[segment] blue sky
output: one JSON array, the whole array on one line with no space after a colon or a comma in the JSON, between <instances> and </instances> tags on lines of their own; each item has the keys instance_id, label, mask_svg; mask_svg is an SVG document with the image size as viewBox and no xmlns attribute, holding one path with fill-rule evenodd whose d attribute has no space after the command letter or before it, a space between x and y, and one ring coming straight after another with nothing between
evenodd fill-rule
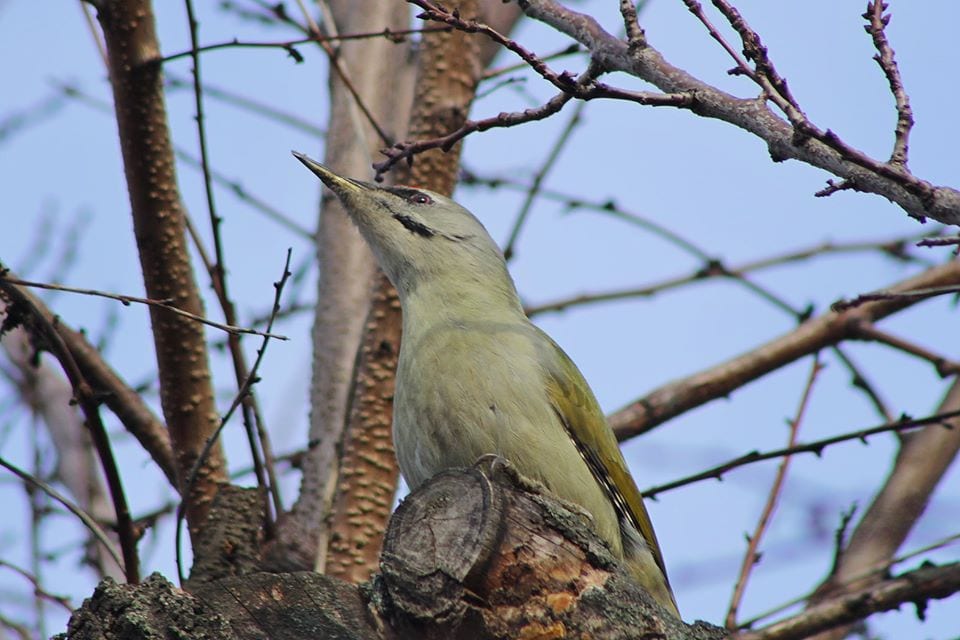
<instances>
[{"instance_id":1,"label":"blue sky","mask_svg":"<svg viewBox=\"0 0 960 640\"><path fill-rule=\"evenodd\" d=\"M922 227L881 197L847 192L814 199L829 175L797 162L771 163L764 145L744 132L673 109L597 101L590 104L545 186L595 202L614 199L622 208L657 221L732 264L824 242L883 239L921 232ZM0 260L35 280L59 276L65 284L139 295L142 291L113 116L82 101L68 100L56 110L0 139L0 184L5 195ZM736 355L793 328L793 319L731 282L709 282L661 295L544 315L536 319L577 361L605 409L613 412L652 389ZM861 18L865 3L846 0L801 2L738 2L811 119L876 158L888 157L896 114ZM865 507L896 453L889 435L797 458L742 608L747 617L812 589L830 568L832 530L851 503ZM647 284L697 269L700 263L662 240L612 217L541 201L534 208L510 267L525 301L533 304L584 292ZM650 508L684 617L721 621L744 547L743 534L753 527L775 470L775 462L734 471L723 483L705 482L662 495ZM750 450L782 447L811 363L804 359L624 446L640 488L672 480ZM960 55L952 45L960 4L945 0L892 3L889 33L917 118L910 145L912 171L935 184L957 185L960 135L955 113L960 91L951 76ZM43 13L33 1L0 0L0 81L7 89L0 114L34 113L66 82L109 106L104 69L77 2L64 2ZM208 96L205 103L211 156L217 169L306 228L314 226L319 183L288 154L294 148L322 158L322 140ZM222 189L217 192L232 287L241 316L248 319L268 307L289 246L296 264L309 264L300 299L313 300L316 273L311 246ZM299 46L306 60L297 65L280 50L223 50L202 59L204 80L324 125L327 65L319 51ZM755 279L798 307L826 309L831 302L895 282L917 269L874 254L834 256L759 273ZM292 340L271 344L258 391L278 452L304 446L310 319L302 314L277 328ZM145 309L67 294L46 297L58 314L95 338L107 337L106 356L130 382L150 384L155 369ZM726 75L732 63L678 1L653 0L642 14L648 38L671 62L740 96L756 95L747 80ZM569 110L546 122L473 136L467 141L463 165L482 176L530 177L569 118ZM933 411L945 387L928 364L875 345L855 344L848 349L872 376L894 411L921 416ZM835 358L827 357L799 437L805 441L877 424L878 418ZM925 303L881 325L949 357L958 358L953 306L942 298ZM135 512L143 514L170 499L168 488L135 444L113 426ZM503 189L461 188L456 196L480 217L496 239L505 241L523 196ZM877 631L891 637L953 637L952 603L932 603L923 626L908 609L877 617ZM955 469L944 481L905 551L954 533L960 497ZM290 31L258 27L199 2L202 41L292 39ZM27 565L23 536L29 514L20 486L7 479L0 484L0 498L17 516L0 530L0 558ZM526 107L551 95L550 88L529 76L522 91L503 86L475 104L476 118ZM69 553L46 572L48 588L80 600L94 584ZM192 95L186 90L168 94L174 143L197 154ZM189 48L184 9L179 2L157 3L160 38L166 54ZM5 406L0 456L28 465L30 424ZM143 542L146 568L174 577L169 526ZM178 174L189 214L206 230L205 202L199 172L181 164ZM538 23L522 26L516 37L541 54L561 48L568 42ZM81 535L67 518L55 517L43 534L45 547L61 549ZM612 31L619 28L615 2L582 4ZM248 464L238 428L226 435L231 464L239 470ZM222 409L232 395L229 365L214 355ZM0 569L0 593L25 592L21 579ZM77 251L67 270L57 269L58 258L69 245ZM42 234L51 250L38 258L27 255ZM171 63L169 74L189 78L189 60ZM48 631L61 631L65 619L51 609ZM958 557L955 546L930 557L941 562ZM607 80L641 88L638 81L615 74ZM931 250L930 261L947 260L949 250ZM567 60L556 67L578 69L583 61Z\"/></svg>"}]
</instances>

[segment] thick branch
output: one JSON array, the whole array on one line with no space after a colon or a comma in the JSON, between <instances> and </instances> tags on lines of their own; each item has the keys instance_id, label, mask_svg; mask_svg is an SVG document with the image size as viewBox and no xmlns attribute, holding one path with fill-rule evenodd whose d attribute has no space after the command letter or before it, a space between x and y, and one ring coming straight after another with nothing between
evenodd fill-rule
<instances>
[{"instance_id":1,"label":"thick branch","mask_svg":"<svg viewBox=\"0 0 960 640\"><path fill-rule=\"evenodd\" d=\"M541 489L516 476L501 459L477 468L444 472L412 493L392 518L382 558L384 572L360 587L312 571L285 574L247 573L190 585L191 592L179 591L155 574L137 589L105 581L72 617L68 628L70 640L126 638L136 631L137 637L165 637L171 628L188 629L193 638L352 638L367 640L399 640L590 637L595 640L654 638L665 640L717 640L727 636L725 630L700 622L688 626L662 610L642 588L617 567L609 551L590 529L585 516L572 512ZM249 542L230 536L243 550Z\"/></svg>"},{"instance_id":2,"label":"thick branch","mask_svg":"<svg viewBox=\"0 0 960 640\"><path fill-rule=\"evenodd\" d=\"M175 175L173 151L167 122L157 40L152 9L148 0L104 0L96 5L106 41L122 154L147 297L172 301L173 305L195 315L204 314L186 246L184 215ZM198 323L151 307L151 319L159 371L161 402L175 451L181 484L197 459L205 441L218 424L203 329ZM195 483L186 494L188 522L193 533L203 521L210 501L216 491L217 483L225 479L223 452L219 446L214 447L202 466Z\"/></svg>"}]
</instances>

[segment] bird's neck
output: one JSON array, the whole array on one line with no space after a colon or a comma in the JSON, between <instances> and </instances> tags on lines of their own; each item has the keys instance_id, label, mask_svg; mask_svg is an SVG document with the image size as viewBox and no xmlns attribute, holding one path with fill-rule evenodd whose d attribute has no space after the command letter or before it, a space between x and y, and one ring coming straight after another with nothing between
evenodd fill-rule
<instances>
[{"instance_id":1,"label":"bird's neck","mask_svg":"<svg viewBox=\"0 0 960 640\"><path fill-rule=\"evenodd\" d=\"M473 322L477 321L503 323L528 322L512 280L504 269L503 278L478 280L468 276L454 280L445 278L441 281L421 283L411 291L400 293L403 315L403 330L405 336L423 330L427 330L440 324Z\"/></svg>"}]
</instances>

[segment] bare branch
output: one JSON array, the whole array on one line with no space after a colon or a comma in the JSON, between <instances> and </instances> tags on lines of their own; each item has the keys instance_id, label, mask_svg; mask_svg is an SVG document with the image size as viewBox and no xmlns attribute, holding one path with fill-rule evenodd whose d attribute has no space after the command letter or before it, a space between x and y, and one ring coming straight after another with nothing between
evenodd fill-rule
<instances>
[{"instance_id":1,"label":"bare branch","mask_svg":"<svg viewBox=\"0 0 960 640\"><path fill-rule=\"evenodd\" d=\"M136 548L138 536L132 521L125 494L108 435L99 413L100 401L83 374L56 328L17 286L0 282L3 297L8 301L2 328L8 329L14 326L21 326L30 331L36 344L49 351L60 363L69 380L77 402L83 412L90 435L99 458L113 504L117 522L117 530L123 558L122 566L127 581L132 584L139 583L139 560Z\"/></svg>"},{"instance_id":2,"label":"bare branch","mask_svg":"<svg viewBox=\"0 0 960 640\"><path fill-rule=\"evenodd\" d=\"M890 20L890 16L882 14L888 5L880 0L873 0L867 3L867 10L863 17L869 22L864 28L871 36L878 53L874 57L887 79L896 102L897 120L894 145L889 163L903 167L907 166L909 136L914 123L912 111L894 54L885 33L885 29Z\"/></svg>"},{"instance_id":3,"label":"bare branch","mask_svg":"<svg viewBox=\"0 0 960 640\"><path fill-rule=\"evenodd\" d=\"M559 158L562 151L571 137L574 130L581 122L581 115L586 103L581 101L575 107L573 113L550 150L542 165L534 175L529 189L509 235L508 239L503 249L505 259L510 260L514 253L514 248L522 228L542 187L544 179Z\"/></svg>"},{"instance_id":4,"label":"bare branch","mask_svg":"<svg viewBox=\"0 0 960 640\"><path fill-rule=\"evenodd\" d=\"M878 320L916 303L920 298L897 298L865 303L857 308L841 312L832 311L806 321L789 333L714 367L675 382L665 385L610 416L611 425L621 440L643 433L668 419L711 400L725 396L746 383L804 356L854 336L857 322ZM934 287L960 285L960 261L953 261L933 268L888 288L892 294Z\"/></svg>"},{"instance_id":5,"label":"bare branch","mask_svg":"<svg viewBox=\"0 0 960 640\"><path fill-rule=\"evenodd\" d=\"M265 355L270 338L268 334L280 308L280 302L285 284L291 274L289 270L291 255L291 251L288 250L284 267L280 280L274 283L275 295L274 294L273 312L267 325L268 330L265 334L252 367L240 386L230 406L217 427L204 444L193 466L185 476L183 491L185 495L189 493L193 485L197 480L207 457L218 445L220 436L235 411L247 398L252 388L259 380L257 373ZM181 555L181 523L183 516L188 512L189 506L183 500L178 506L176 517L176 560L180 581L185 581Z\"/></svg>"},{"instance_id":6,"label":"bare branch","mask_svg":"<svg viewBox=\"0 0 960 640\"><path fill-rule=\"evenodd\" d=\"M652 83L667 94L687 96L690 100L673 105L686 108L703 117L719 119L752 133L766 142L772 158L776 161L797 159L839 176L852 188L881 195L898 204L910 215L920 220L930 217L947 224L960 224L960 191L949 187L936 186L911 174L899 165L875 160L844 142L833 131L817 128L794 106L784 83L780 83L761 45L753 49L750 54L758 56L758 67L763 64L772 90L769 95L788 116L789 122L780 118L761 100L743 100L718 89L667 62L660 52L650 46L632 49L624 42L606 31L591 16L571 10L552 0L520 0L520 5L528 15L566 34L590 49L593 63L605 71L622 71ZM731 7L728 17L744 38L754 33ZM714 5L727 8L727 3L715 0Z\"/></svg>"},{"instance_id":7,"label":"bare branch","mask_svg":"<svg viewBox=\"0 0 960 640\"><path fill-rule=\"evenodd\" d=\"M103 0L98 3L98 16L107 44L112 87L128 189L146 291L151 299L174 299L174 306L198 316L203 316L202 303L186 247L183 207L174 169L174 158L163 92L159 50L153 13L149 0ZM208 436L216 429L216 412L204 333L197 323L151 306L151 322L158 363L162 405L176 453L180 481L193 466ZM183 495L188 504L188 519L192 532L198 532L219 482L226 480L224 453L218 446L206 459L206 464L190 495Z\"/></svg>"},{"instance_id":8,"label":"bare branch","mask_svg":"<svg viewBox=\"0 0 960 640\"><path fill-rule=\"evenodd\" d=\"M855 529L847 546L839 553L839 559L827 580L819 586L812 596L809 611L817 609L822 602L882 582L885 568L923 513L933 492L960 451L960 418L946 418L941 425L931 425L902 439L902 444L889 474ZM960 381L955 381L939 406L939 412L953 412L960 409ZM818 636L818 640L839 639L846 635L843 628Z\"/></svg>"},{"instance_id":9,"label":"bare branch","mask_svg":"<svg viewBox=\"0 0 960 640\"><path fill-rule=\"evenodd\" d=\"M118 418L129 432L134 435L161 470L175 489L179 486L177 479L175 459L166 427L146 404L141 396L121 379L117 374L103 359L99 351L88 342L84 334L69 327L63 320L56 317L42 302L26 289L21 293L28 298L33 307L54 325L86 379L91 385L96 393Z\"/></svg>"},{"instance_id":10,"label":"bare branch","mask_svg":"<svg viewBox=\"0 0 960 640\"><path fill-rule=\"evenodd\" d=\"M858 337L865 340L870 340L882 343L901 351L927 361L936 368L938 375L943 378L960 373L960 364L959 364L914 343L879 329L869 323L864 323L857 328Z\"/></svg>"},{"instance_id":11,"label":"bare branch","mask_svg":"<svg viewBox=\"0 0 960 640\"><path fill-rule=\"evenodd\" d=\"M842 300L836 302L831 306L834 310L840 312L860 306L868 302L890 300L910 301L911 302L923 300L936 296L960 293L960 285L944 285L946 286L926 287L902 291L880 290L872 293L862 294L850 301Z\"/></svg>"},{"instance_id":12,"label":"bare branch","mask_svg":"<svg viewBox=\"0 0 960 640\"><path fill-rule=\"evenodd\" d=\"M427 0L407 0L425 10L418 16L422 19L442 22L466 33L480 33L516 54L544 79L562 91L542 106L516 113L501 113L496 116L477 121L467 121L458 129L430 140L400 143L382 151L388 159L375 165L378 178L402 159L412 162L413 156L424 151L438 148L446 151L466 136L477 131L484 131L492 128L509 127L528 122L543 119L558 112L573 97L585 100L600 98L614 98L654 106L692 106L693 96L680 92L672 94L662 94L621 89L596 81L596 77L605 70L592 65L576 80L569 72L557 73L549 68L544 60L515 41L505 36L486 24L475 20L463 19L458 11L449 11L440 5Z\"/></svg>"},{"instance_id":13,"label":"bare branch","mask_svg":"<svg viewBox=\"0 0 960 640\"><path fill-rule=\"evenodd\" d=\"M896 609L907 603L922 603L930 599L943 599L951 596L960 590L960 564L955 563L942 566L925 566L852 593L823 602L801 613L758 630L737 634L734 640L799 640L812 637L815 633L860 620L874 613Z\"/></svg>"},{"instance_id":14,"label":"bare branch","mask_svg":"<svg viewBox=\"0 0 960 640\"><path fill-rule=\"evenodd\" d=\"M761 453L754 451L703 471L668 483L651 487L642 492L644 497L654 497L659 494L682 486L709 479L721 480L724 474L736 468L766 460L803 453L812 453L819 457L827 447L840 443L859 439L865 445L870 436L882 433L907 431L930 425L943 425L945 421L960 416L960 409L917 419L903 417L898 420L872 427L819 440Z\"/></svg>"},{"instance_id":15,"label":"bare branch","mask_svg":"<svg viewBox=\"0 0 960 640\"><path fill-rule=\"evenodd\" d=\"M160 300L107 292L93 289L71 287L63 285L25 280L7 275L10 271L0 266L0 281L22 286L59 291L106 298L118 301L127 306L132 303L137 303L164 309L179 316L219 329L229 334L249 334L263 336L285 341L290 338L279 334L271 334L267 336L263 332L249 328L245 328L217 322L208 319L183 310L173 305L172 299Z\"/></svg>"},{"instance_id":16,"label":"bare branch","mask_svg":"<svg viewBox=\"0 0 960 640\"><path fill-rule=\"evenodd\" d=\"M200 46L193 49L180 52L163 57L160 62L164 64L185 57L192 57L194 53L202 53L222 49L245 48L253 48L280 49L284 50L298 63L302 62L302 57L295 49L296 45L326 42L326 43L381 38L397 43L406 42L409 35L427 33L437 31L449 31L452 27L427 27L420 29L403 29L393 30L387 27L378 31L332 35L313 35L306 37L292 40L264 42L241 41L235 38L228 41Z\"/></svg>"},{"instance_id":17,"label":"bare branch","mask_svg":"<svg viewBox=\"0 0 960 640\"><path fill-rule=\"evenodd\" d=\"M725 619L725 626L731 630L737 628L737 614L752 569L760 561L759 545L772 517L778 503L792 456L788 454L783 456L776 473L767 498L753 533L749 535L747 546ZM800 426L808 405L817 376L822 369L819 359L819 354L815 354L809 375L805 384L795 416L789 423L788 449L795 447Z\"/></svg>"},{"instance_id":18,"label":"bare branch","mask_svg":"<svg viewBox=\"0 0 960 640\"><path fill-rule=\"evenodd\" d=\"M273 537L273 518L282 508L279 488L272 464L272 449L269 438L256 397L249 385L253 374L248 368L238 335L232 333L226 338L239 390L248 389L242 395L242 414L250 452L258 484L273 500L274 512L270 509L268 503L263 510L266 519L264 525L266 536ZM227 323L233 325L237 324L236 308L229 293L221 231L222 218L217 214L212 183L203 106L203 98L198 48L198 24L195 18L192 0L185 0L191 40L191 56L193 63L194 93L198 139L207 205L213 239L216 262L212 265L205 263L215 292ZM279 307L279 291L289 275L290 250L288 251L284 273L279 285L270 322L271 326Z\"/></svg>"},{"instance_id":19,"label":"bare branch","mask_svg":"<svg viewBox=\"0 0 960 640\"><path fill-rule=\"evenodd\" d=\"M24 481L36 487L61 504L81 521L91 532L110 554L118 567L123 567L123 562L120 557L120 553L104 530L86 512L45 482L22 470L0 457L0 465L16 475Z\"/></svg>"}]
</instances>

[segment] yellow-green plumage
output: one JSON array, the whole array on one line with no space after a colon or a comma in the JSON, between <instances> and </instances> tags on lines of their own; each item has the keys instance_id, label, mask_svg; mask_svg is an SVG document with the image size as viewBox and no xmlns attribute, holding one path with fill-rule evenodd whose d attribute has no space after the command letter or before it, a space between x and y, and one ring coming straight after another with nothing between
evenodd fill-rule
<instances>
[{"instance_id":1,"label":"yellow-green plumage","mask_svg":"<svg viewBox=\"0 0 960 640\"><path fill-rule=\"evenodd\" d=\"M551 338L527 320L499 249L476 218L453 201L432 192L401 187L383 188L337 176L321 165L301 155L295 154L338 195L399 292L404 319L394 404L394 441L402 474L412 489L447 468L469 466L485 454L497 454L509 460L522 474L537 480L563 499L583 507L592 516L595 529L660 604L678 616L655 534L639 493L595 397L575 365Z\"/></svg>"}]
</instances>

